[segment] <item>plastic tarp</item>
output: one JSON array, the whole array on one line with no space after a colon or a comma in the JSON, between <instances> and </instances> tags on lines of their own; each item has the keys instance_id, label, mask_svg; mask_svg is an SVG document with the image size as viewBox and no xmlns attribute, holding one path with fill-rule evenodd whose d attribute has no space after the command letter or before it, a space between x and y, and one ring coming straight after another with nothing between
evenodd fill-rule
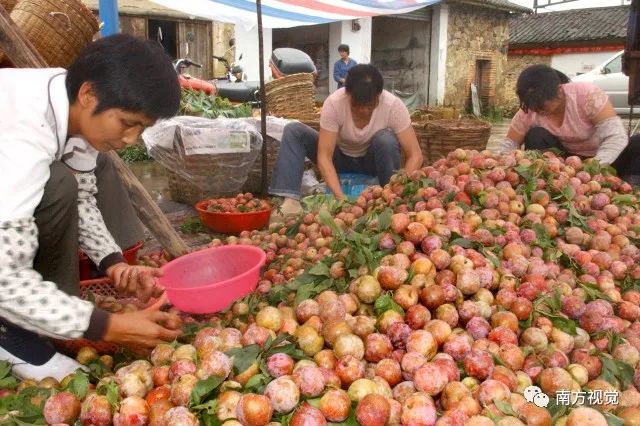
<instances>
[{"instance_id":1,"label":"plastic tarp","mask_svg":"<svg viewBox=\"0 0 640 426\"><path fill-rule=\"evenodd\" d=\"M263 0L262 4L263 28L286 28L362 18L380 15L401 14L406 13L441 2L441 0ZM255 0L151 0L152 2L199 18L232 23L241 25L248 29L257 26L256 5Z\"/></svg>"}]
</instances>

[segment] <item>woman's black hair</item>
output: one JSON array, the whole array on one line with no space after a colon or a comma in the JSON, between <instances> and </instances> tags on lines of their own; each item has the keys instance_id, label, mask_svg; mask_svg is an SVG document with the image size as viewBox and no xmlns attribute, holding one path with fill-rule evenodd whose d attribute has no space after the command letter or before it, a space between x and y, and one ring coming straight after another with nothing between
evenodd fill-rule
<instances>
[{"instance_id":1,"label":"woman's black hair","mask_svg":"<svg viewBox=\"0 0 640 426\"><path fill-rule=\"evenodd\" d=\"M376 99L382 92L384 83L382 75L378 69L374 66L369 64L359 64L349 69L346 77L345 88L346 92L351 95L352 101L355 105L365 105L370 103Z\"/></svg>"},{"instance_id":2,"label":"woman's black hair","mask_svg":"<svg viewBox=\"0 0 640 426\"><path fill-rule=\"evenodd\" d=\"M80 86L85 82L90 82L98 100L96 114L111 108L117 108L132 112L140 112L153 119L166 118L175 115L179 106L181 91L177 76L170 59L161 46L155 42L124 34L116 34L98 40L88 45L69 68L66 80L66 88L70 103L76 102Z\"/></svg>"},{"instance_id":3,"label":"woman's black hair","mask_svg":"<svg viewBox=\"0 0 640 426\"><path fill-rule=\"evenodd\" d=\"M347 52L345 53L349 54L350 50L349 46L346 44L340 44L338 47L338 52Z\"/></svg>"},{"instance_id":4,"label":"woman's black hair","mask_svg":"<svg viewBox=\"0 0 640 426\"><path fill-rule=\"evenodd\" d=\"M530 110L539 111L544 108L544 102L558 98L558 90L560 85L571 81L565 74L546 65L539 64L530 66L523 70L517 81L516 88L516 92L519 99L521 109L526 112Z\"/></svg>"}]
</instances>

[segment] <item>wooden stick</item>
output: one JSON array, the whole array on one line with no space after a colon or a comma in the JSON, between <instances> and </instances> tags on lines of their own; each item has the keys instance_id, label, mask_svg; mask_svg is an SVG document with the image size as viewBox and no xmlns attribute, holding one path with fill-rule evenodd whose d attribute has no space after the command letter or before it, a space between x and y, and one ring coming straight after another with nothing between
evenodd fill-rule
<instances>
[{"instance_id":1,"label":"wooden stick","mask_svg":"<svg viewBox=\"0 0 640 426\"><path fill-rule=\"evenodd\" d=\"M139 181L136 176L126 165L116 152L110 150L107 154L114 164L120 176L128 190L133 204L137 211L138 217L141 219L171 256L176 257L180 256L188 252L188 247L176 232L169 221Z\"/></svg>"},{"instance_id":2,"label":"wooden stick","mask_svg":"<svg viewBox=\"0 0 640 426\"><path fill-rule=\"evenodd\" d=\"M114 151L108 153L124 183L127 187L133 204L141 220L172 257L178 257L188 252L188 247L180 237L141 183ZM43 58L12 20L4 8L0 4L0 49L4 51L8 58L18 67L42 68L48 66Z\"/></svg>"}]
</instances>

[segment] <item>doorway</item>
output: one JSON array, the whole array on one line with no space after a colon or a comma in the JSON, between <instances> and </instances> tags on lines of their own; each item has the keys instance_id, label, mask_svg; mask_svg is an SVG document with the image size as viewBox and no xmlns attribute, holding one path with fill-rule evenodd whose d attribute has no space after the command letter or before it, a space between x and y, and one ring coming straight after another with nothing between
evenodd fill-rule
<instances>
[{"instance_id":1,"label":"doorway","mask_svg":"<svg viewBox=\"0 0 640 426\"><path fill-rule=\"evenodd\" d=\"M157 41L162 45L169 56L174 59L177 59L178 55L177 30L177 22L173 21L148 19L148 33L147 35L148 39Z\"/></svg>"},{"instance_id":2,"label":"doorway","mask_svg":"<svg viewBox=\"0 0 640 426\"><path fill-rule=\"evenodd\" d=\"M491 60L479 59L476 62L475 84L477 88L479 100L483 111L486 111L489 106L491 93Z\"/></svg>"}]
</instances>

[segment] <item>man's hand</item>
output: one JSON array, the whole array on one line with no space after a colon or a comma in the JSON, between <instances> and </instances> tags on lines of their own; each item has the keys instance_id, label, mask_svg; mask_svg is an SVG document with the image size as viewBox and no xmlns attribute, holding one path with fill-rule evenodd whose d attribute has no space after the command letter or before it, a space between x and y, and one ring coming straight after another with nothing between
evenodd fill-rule
<instances>
[{"instance_id":1,"label":"man's hand","mask_svg":"<svg viewBox=\"0 0 640 426\"><path fill-rule=\"evenodd\" d=\"M162 271L157 268L153 268L144 266L132 265L123 262L110 266L106 272L119 294L127 296L134 296L143 302L147 302L151 298L160 296L164 290L156 286L155 278L162 276Z\"/></svg>"},{"instance_id":2,"label":"man's hand","mask_svg":"<svg viewBox=\"0 0 640 426\"><path fill-rule=\"evenodd\" d=\"M169 342L176 339L181 333L181 322L176 316L159 310L166 300L164 297L145 310L122 314L110 314L108 326L104 338L105 341L125 346L135 351L147 349L152 349L159 344L165 342Z\"/></svg>"}]
</instances>

